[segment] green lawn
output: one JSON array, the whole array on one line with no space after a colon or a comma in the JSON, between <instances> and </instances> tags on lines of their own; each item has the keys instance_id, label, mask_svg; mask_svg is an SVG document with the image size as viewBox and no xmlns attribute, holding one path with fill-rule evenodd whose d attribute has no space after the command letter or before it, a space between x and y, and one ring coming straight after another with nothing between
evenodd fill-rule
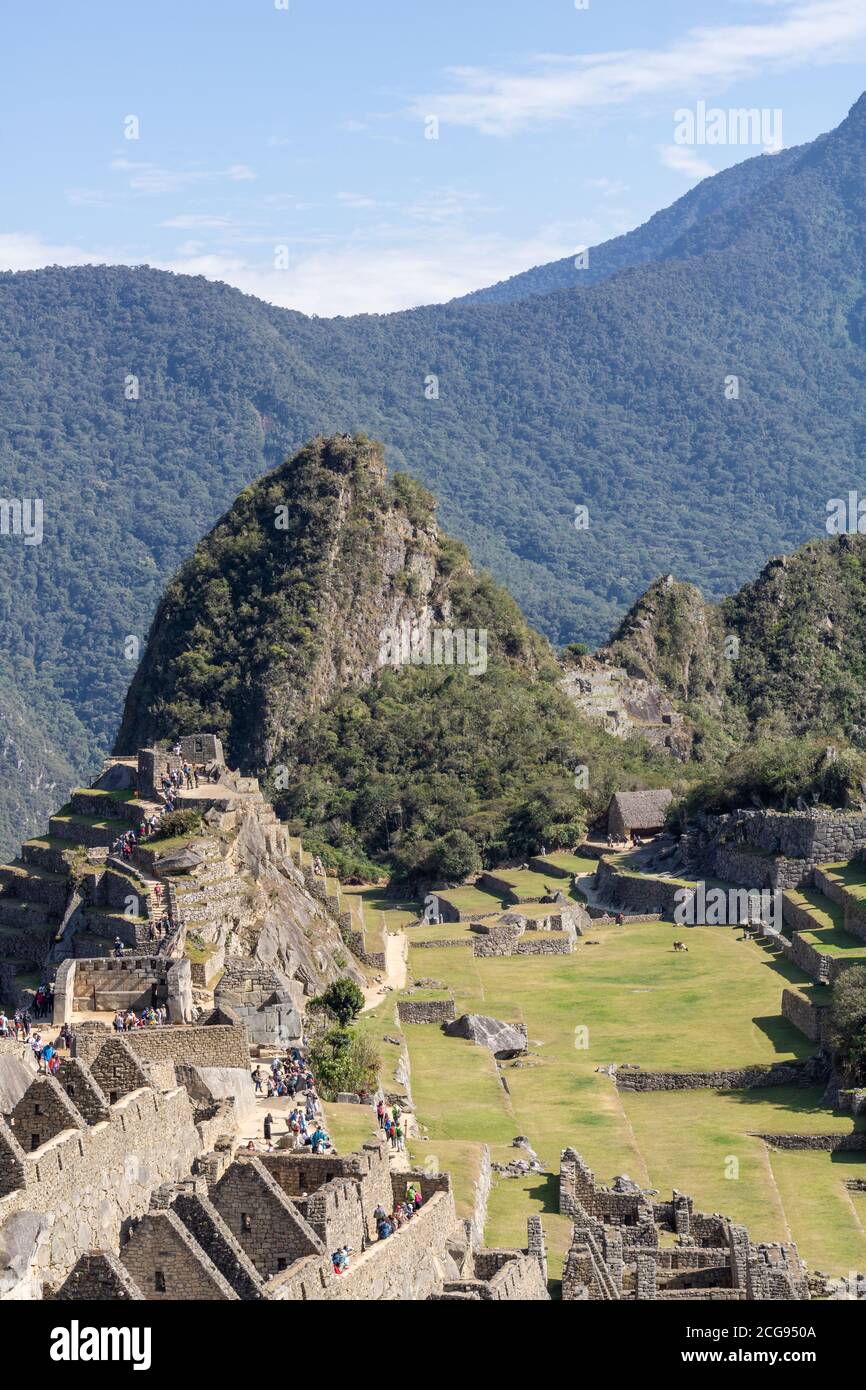
<instances>
[{"instance_id":1,"label":"green lawn","mask_svg":"<svg viewBox=\"0 0 866 1390\"><path fill-rule=\"evenodd\" d=\"M501 912L505 906L500 899L486 892L470 886L459 887L437 894L441 899L453 905L458 911L485 914Z\"/></svg>"},{"instance_id":2,"label":"green lawn","mask_svg":"<svg viewBox=\"0 0 866 1390\"><path fill-rule=\"evenodd\" d=\"M479 1178L484 1145L480 1142L471 1142L440 1140L434 1144L425 1139L415 1139L408 1144L408 1151L412 1164L432 1174L446 1172L450 1173L457 1214L462 1219L470 1219L474 1213L476 1185Z\"/></svg>"},{"instance_id":3,"label":"green lawn","mask_svg":"<svg viewBox=\"0 0 866 1390\"><path fill-rule=\"evenodd\" d=\"M800 1254L811 1268L838 1275L866 1271L866 1192L848 1192L845 1186L845 1178L866 1176L866 1165L861 1154L845 1153L801 1152L777 1151L769 1154L773 1175ZM808 1194L808 1201L803 1201L803 1193Z\"/></svg>"},{"instance_id":4,"label":"green lawn","mask_svg":"<svg viewBox=\"0 0 866 1390\"><path fill-rule=\"evenodd\" d=\"M519 895L521 901L539 898L550 890L562 890L567 884L567 880L529 870L513 869L495 870L495 878L507 884Z\"/></svg>"},{"instance_id":5,"label":"green lawn","mask_svg":"<svg viewBox=\"0 0 866 1390\"><path fill-rule=\"evenodd\" d=\"M820 868L822 872L845 888L849 895L859 901L866 900L866 865L853 861L821 865Z\"/></svg>"},{"instance_id":6,"label":"green lawn","mask_svg":"<svg viewBox=\"0 0 866 1390\"><path fill-rule=\"evenodd\" d=\"M411 923L417 921L421 913L418 903L410 899L401 899L386 896L381 887L369 886L341 885L341 892L344 899L355 899L361 907L366 930L375 936L376 931L392 933L399 932ZM380 944L374 949L382 949Z\"/></svg>"},{"instance_id":7,"label":"green lawn","mask_svg":"<svg viewBox=\"0 0 866 1390\"><path fill-rule=\"evenodd\" d=\"M325 1115L325 1127L338 1154L347 1154L358 1150L368 1140L375 1138L377 1131L377 1121L374 1107L351 1104L339 1104L331 1102L322 1102Z\"/></svg>"},{"instance_id":8,"label":"green lawn","mask_svg":"<svg viewBox=\"0 0 866 1390\"><path fill-rule=\"evenodd\" d=\"M458 922L445 923L410 929L407 934L410 945L420 942L448 940L454 939L464 941L469 945L479 935L471 930L471 925L468 921Z\"/></svg>"},{"instance_id":9,"label":"green lawn","mask_svg":"<svg viewBox=\"0 0 866 1390\"><path fill-rule=\"evenodd\" d=\"M535 858L559 868L567 870L571 874L585 875L594 873L598 867L598 859L590 857L579 856L563 850L550 853L545 856L535 856Z\"/></svg>"},{"instance_id":10,"label":"green lawn","mask_svg":"<svg viewBox=\"0 0 866 1390\"><path fill-rule=\"evenodd\" d=\"M797 932L803 939L825 954L866 958L866 943L852 935L844 929L844 910L816 890L789 890L783 896L795 906L807 913L814 923L814 928Z\"/></svg>"},{"instance_id":11,"label":"green lawn","mask_svg":"<svg viewBox=\"0 0 866 1390\"><path fill-rule=\"evenodd\" d=\"M582 944L568 957L476 958L461 950L410 950L410 971L446 982L454 992L458 1013L470 1010L527 1023L530 1046L528 1063L498 1067L488 1051L421 1024L406 1027L418 1119L426 1125L430 1143L485 1141L502 1158L516 1134L526 1134L549 1173L557 1172L560 1149L570 1144L581 1152L603 1182L623 1171L666 1196L674 1186L691 1193L702 1210L721 1210L747 1222L755 1238L778 1239L789 1228L821 1243L820 1224L812 1235L811 1188L784 1190L775 1178L776 1155L770 1156L755 1131L848 1132L852 1118L819 1110L817 1091L778 1087L741 1093L705 1091L646 1093L620 1092L597 1067L614 1061L652 1068L705 1070L808 1056L814 1047L779 1014L781 988L789 982L809 990L808 980L788 962L728 929L690 928L687 954L672 953L673 926L653 923L621 927L593 925L594 947ZM553 1259L561 1259L565 1238L555 1213L556 1179L540 1175L528 1180L494 1180L486 1238L491 1243L524 1243L526 1216L541 1210ZM853 1206L831 1193L835 1223L821 1246L822 1267L839 1271L837 1256L859 1237ZM733 1156L739 1163L738 1178L726 1178L725 1162ZM826 1161L798 1171L830 1173L830 1154Z\"/></svg>"}]
</instances>

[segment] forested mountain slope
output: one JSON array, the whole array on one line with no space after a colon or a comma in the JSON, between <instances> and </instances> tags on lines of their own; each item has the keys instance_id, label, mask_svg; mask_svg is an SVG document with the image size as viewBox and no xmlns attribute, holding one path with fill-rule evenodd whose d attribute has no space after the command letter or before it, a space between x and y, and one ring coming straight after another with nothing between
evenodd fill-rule
<instances>
[{"instance_id":1,"label":"forested mountain slope","mask_svg":"<svg viewBox=\"0 0 866 1390\"><path fill-rule=\"evenodd\" d=\"M509 587L532 623L554 640L601 641L656 574L672 570L713 599L734 591L766 558L822 531L826 502L862 479L866 421L866 238L866 98L836 132L774 163L773 179L758 175L755 191L714 207L663 249L664 260L626 268L579 293L561 290L508 303L463 302L388 315L322 321L274 308L222 285L141 268L56 269L0 276L0 426L5 496L44 498L43 545L24 546L20 537L0 537L0 656L12 705L33 710L33 749L50 746L81 771L112 738L135 659L165 581L242 488L315 434L360 430L385 440L387 461L412 472L439 496L441 522ZM14 796L43 814L32 766ZM577 506L588 507L589 529L573 526ZM738 377L739 397L727 399L725 381Z\"/></svg>"}]
</instances>

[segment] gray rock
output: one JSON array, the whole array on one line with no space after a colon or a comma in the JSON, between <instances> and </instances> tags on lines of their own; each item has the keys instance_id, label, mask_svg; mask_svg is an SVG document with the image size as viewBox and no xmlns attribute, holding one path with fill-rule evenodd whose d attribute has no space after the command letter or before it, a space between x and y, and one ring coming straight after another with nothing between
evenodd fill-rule
<instances>
[{"instance_id":1,"label":"gray rock","mask_svg":"<svg viewBox=\"0 0 866 1390\"><path fill-rule=\"evenodd\" d=\"M204 862L203 856L190 848L185 848L176 853L158 857L157 866L160 873L167 872L171 873L188 870L197 867Z\"/></svg>"},{"instance_id":2,"label":"gray rock","mask_svg":"<svg viewBox=\"0 0 866 1390\"><path fill-rule=\"evenodd\" d=\"M39 1296L32 1269L36 1255L39 1236L48 1224L44 1215L28 1211L14 1213L6 1222L0 1232L0 1299L34 1299Z\"/></svg>"},{"instance_id":3,"label":"gray rock","mask_svg":"<svg viewBox=\"0 0 866 1390\"><path fill-rule=\"evenodd\" d=\"M15 1107L37 1074L37 1064L31 1048L21 1043L18 1057L11 1052L0 1055L0 1114L9 1114Z\"/></svg>"},{"instance_id":4,"label":"gray rock","mask_svg":"<svg viewBox=\"0 0 866 1390\"><path fill-rule=\"evenodd\" d=\"M122 790L135 788L137 780L137 775L134 769L122 763L116 763L104 770L94 783L94 787L100 790Z\"/></svg>"},{"instance_id":5,"label":"gray rock","mask_svg":"<svg viewBox=\"0 0 866 1390\"><path fill-rule=\"evenodd\" d=\"M527 1050L527 1033L526 1026L522 1024L510 1024L491 1017L471 1014L465 1014L452 1022L444 1025L444 1031L449 1035L468 1039L479 1045L488 1047L496 1057L505 1059L521 1054Z\"/></svg>"}]
</instances>

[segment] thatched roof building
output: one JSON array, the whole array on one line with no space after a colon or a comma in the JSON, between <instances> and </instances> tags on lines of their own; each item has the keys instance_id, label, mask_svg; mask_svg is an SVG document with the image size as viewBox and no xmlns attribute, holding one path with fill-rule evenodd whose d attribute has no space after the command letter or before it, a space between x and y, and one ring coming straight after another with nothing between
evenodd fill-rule
<instances>
[{"instance_id":1,"label":"thatched roof building","mask_svg":"<svg viewBox=\"0 0 866 1390\"><path fill-rule=\"evenodd\" d=\"M608 832L619 839L627 838L634 831L645 833L656 833L663 828L668 807L672 799L672 792L668 789L657 789L616 793L612 798L608 810Z\"/></svg>"}]
</instances>

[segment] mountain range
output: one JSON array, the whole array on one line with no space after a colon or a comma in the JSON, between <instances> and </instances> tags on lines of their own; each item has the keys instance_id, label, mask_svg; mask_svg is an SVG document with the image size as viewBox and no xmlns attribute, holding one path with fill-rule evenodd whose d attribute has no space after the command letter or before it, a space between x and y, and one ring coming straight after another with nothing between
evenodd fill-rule
<instances>
[{"instance_id":1,"label":"mountain range","mask_svg":"<svg viewBox=\"0 0 866 1390\"><path fill-rule=\"evenodd\" d=\"M736 589L771 556L823 532L828 498L845 495L862 477L866 327L866 103L861 97L839 129L804 147L754 159L712 178L635 232L591 251L587 271L559 261L452 304L326 321L275 308L222 285L138 267L55 268L0 276L0 425L6 498L43 498L44 543L0 536L0 717L3 723L0 841L18 840L56 801L56 784L87 769L112 740L162 587L240 490L315 435L360 430L385 440L387 463L414 475L439 495L442 523L509 587L530 621L553 641L601 642L656 575L671 570L715 601Z\"/></svg>"}]
</instances>

